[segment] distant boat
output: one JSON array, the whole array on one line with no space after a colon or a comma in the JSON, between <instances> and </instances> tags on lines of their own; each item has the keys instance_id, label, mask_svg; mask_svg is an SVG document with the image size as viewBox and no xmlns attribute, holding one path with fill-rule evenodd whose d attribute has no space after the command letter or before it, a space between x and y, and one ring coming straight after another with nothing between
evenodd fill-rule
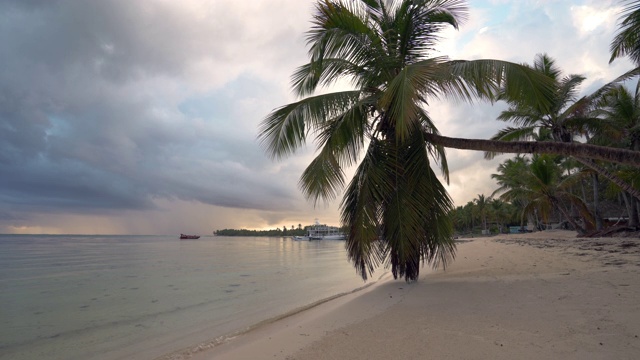
<instances>
[{"instance_id":1,"label":"distant boat","mask_svg":"<svg viewBox=\"0 0 640 360\"><path fill-rule=\"evenodd\" d=\"M294 236L293 239L297 241L324 240L345 240L346 236L341 231L338 227L325 225L319 223L317 218L314 225L308 227L307 236Z\"/></svg>"},{"instance_id":2,"label":"distant boat","mask_svg":"<svg viewBox=\"0 0 640 360\"><path fill-rule=\"evenodd\" d=\"M198 239L201 237L198 235L189 235L181 234L180 237L181 241L183 239Z\"/></svg>"}]
</instances>

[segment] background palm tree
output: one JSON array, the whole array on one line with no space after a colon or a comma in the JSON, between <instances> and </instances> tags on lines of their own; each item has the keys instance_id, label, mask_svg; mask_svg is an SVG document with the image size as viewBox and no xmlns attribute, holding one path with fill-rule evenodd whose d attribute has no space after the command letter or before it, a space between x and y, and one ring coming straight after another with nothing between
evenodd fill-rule
<instances>
[{"instance_id":1,"label":"background palm tree","mask_svg":"<svg viewBox=\"0 0 640 360\"><path fill-rule=\"evenodd\" d=\"M492 199L489 203L489 212L493 218L499 234L502 233L508 232L507 224L513 220L512 214L516 212L514 207L511 204L501 200L502 199Z\"/></svg>"},{"instance_id":2,"label":"background palm tree","mask_svg":"<svg viewBox=\"0 0 640 360\"><path fill-rule=\"evenodd\" d=\"M506 99L510 106L498 116L498 120L515 123L519 127L507 127L491 138L495 140L511 141L515 140L534 139L539 141L550 140L561 142L572 142L580 125L579 120L583 119L583 113L588 103L586 98L577 99L578 86L586 79L582 76L573 74L563 77L560 69L555 65L555 61L546 54L538 54L535 59L532 68L550 79L554 85L555 94L551 107L545 107L519 99Z\"/></svg>"},{"instance_id":3,"label":"background palm tree","mask_svg":"<svg viewBox=\"0 0 640 360\"><path fill-rule=\"evenodd\" d=\"M488 231L487 224L487 215L489 206L490 198L486 198L484 194L478 194L478 197L474 201L478 215L482 224L483 234L488 234L487 229Z\"/></svg>"},{"instance_id":4,"label":"background palm tree","mask_svg":"<svg viewBox=\"0 0 640 360\"><path fill-rule=\"evenodd\" d=\"M506 201L524 201L525 205L522 211L522 218L534 214L541 217L547 224L555 209L563 214L564 218L580 233L584 233L588 227L593 227L593 218L587 207L579 197L571 193L570 189L577 178L570 176L563 176L561 169L552 157L548 155L534 155L530 163L522 161L518 164L526 164L526 168L518 175L519 181L505 181L503 186L499 189L501 193L500 198ZM574 207L585 221L585 226L580 225L573 216L570 205Z\"/></svg>"}]
</instances>

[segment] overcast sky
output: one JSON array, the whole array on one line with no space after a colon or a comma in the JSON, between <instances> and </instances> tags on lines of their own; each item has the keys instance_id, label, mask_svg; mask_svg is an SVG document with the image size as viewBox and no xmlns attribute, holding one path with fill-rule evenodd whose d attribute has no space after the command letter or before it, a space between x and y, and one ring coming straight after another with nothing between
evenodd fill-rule
<instances>
[{"instance_id":1,"label":"overcast sky","mask_svg":"<svg viewBox=\"0 0 640 360\"><path fill-rule=\"evenodd\" d=\"M66 1L62 0L0 0L0 233L163 234L193 233L206 234L221 228L270 228L311 224L314 220L339 225L339 201L315 207L303 198L297 184L300 175L314 154L314 144L281 162L270 161L256 141L258 125L271 110L294 100L288 83L293 70L307 61L304 34L309 27L314 1L310 0L139 0ZM582 89L585 94L632 68L624 58L608 65L609 45L616 28L621 3L611 0L488 0L471 2L469 19L459 31L449 30L437 51L454 59L492 58L530 64L539 52L552 56L566 73L586 75ZM495 119L503 105L437 102L429 110L442 134L456 137L487 138L506 125ZM452 179L448 189L457 206L465 204L480 194L490 194L496 188L490 177L503 157L493 161L484 160L481 153L447 150Z\"/></svg>"}]
</instances>

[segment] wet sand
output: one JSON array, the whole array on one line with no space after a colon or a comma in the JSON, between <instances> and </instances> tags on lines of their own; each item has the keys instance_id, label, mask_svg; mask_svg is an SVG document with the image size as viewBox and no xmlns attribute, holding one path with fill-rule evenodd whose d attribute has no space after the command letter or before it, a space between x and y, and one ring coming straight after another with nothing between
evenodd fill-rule
<instances>
[{"instance_id":1,"label":"wet sand","mask_svg":"<svg viewBox=\"0 0 640 360\"><path fill-rule=\"evenodd\" d=\"M419 281L411 284L391 280L388 275L367 289L332 300L285 318L265 324L247 333L214 346L204 346L200 349L172 354L166 359L384 359L388 358L427 359L640 359L640 240L635 238L612 238L590 239L576 238L575 232L555 230L527 234L473 239L458 246L457 259L445 270L424 270Z\"/></svg>"}]
</instances>

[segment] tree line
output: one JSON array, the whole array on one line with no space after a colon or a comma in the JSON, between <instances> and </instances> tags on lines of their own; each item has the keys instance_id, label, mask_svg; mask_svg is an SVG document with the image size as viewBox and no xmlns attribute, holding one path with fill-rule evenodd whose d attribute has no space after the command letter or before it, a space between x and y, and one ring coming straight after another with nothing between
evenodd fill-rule
<instances>
[{"instance_id":1,"label":"tree line","mask_svg":"<svg viewBox=\"0 0 640 360\"><path fill-rule=\"evenodd\" d=\"M302 228L302 224L298 224L297 229L293 224L288 230L286 226L275 228L277 229L261 230L237 229L229 229L215 230L213 235L220 236L263 236L268 237L291 236L302 236L306 235L307 231L307 227Z\"/></svg>"}]
</instances>

